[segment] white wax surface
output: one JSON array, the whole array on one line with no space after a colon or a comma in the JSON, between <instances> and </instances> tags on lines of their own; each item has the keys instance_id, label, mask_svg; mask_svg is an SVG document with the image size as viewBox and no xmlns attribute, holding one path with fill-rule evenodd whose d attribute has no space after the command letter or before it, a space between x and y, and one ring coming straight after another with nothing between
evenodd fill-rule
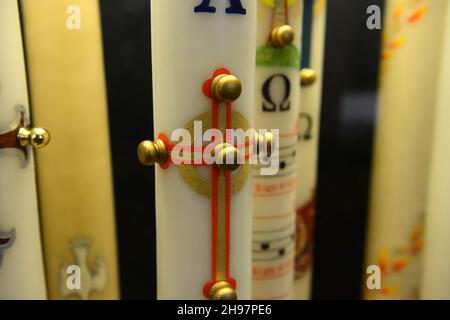
<instances>
[{"instance_id":1,"label":"white wax surface","mask_svg":"<svg viewBox=\"0 0 450 320\"><path fill-rule=\"evenodd\" d=\"M442 33L436 30L443 30L448 0L440 0L409 2L390 0L387 4L385 15L385 28L380 79L378 120L376 133L371 191L369 229L365 269L370 265L379 265L382 269L382 290L366 290L366 299L415 299L419 297L422 260L422 243L430 165L431 144L435 117L436 91L439 75L443 38Z\"/></svg>"},{"instance_id":2,"label":"white wax surface","mask_svg":"<svg viewBox=\"0 0 450 320\"><path fill-rule=\"evenodd\" d=\"M448 194L450 187L450 93L448 87L450 80L450 4L447 8L446 28L443 34L445 41L443 52L443 58L440 73L439 94L435 120L435 124L430 179L427 202L424 257L421 293L421 299L450 299L450 198Z\"/></svg>"},{"instance_id":3,"label":"white wax surface","mask_svg":"<svg viewBox=\"0 0 450 320\"><path fill-rule=\"evenodd\" d=\"M313 231L304 218L300 218L300 209L306 206L315 199L318 156L319 130L322 92L323 74L323 61L325 45L326 9L327 0L317 0L314 2L311 44L311 68L316 71L317 79L312 85L301 88L300 98L301 102L301 113L309 115L312 123L311 134L311 139L305 139L305 134L308 133L307 123L304 117L300 117L299 122L300 134L302 137L298 144L297 148L299 157L297 163L297 168L298 182L296 199L297 203L297 225L302 224L301 230L306 231L304 235L297 234L297 245L309 237L308 233ZM311 260L311 265L305 270L300 270L297 265L296 276L297 278L294 285L294 299L310 299L312 271L313 266ZM298 246L296 249L302 251L302 246ZM302 254L297 251L297 255ZM298 237L302 237L301 241Z\"/></svg>"},{"instance_id":4,"label":"white wax surface","mask_svg":"<svg viewBox=\"0 0 450 320\"><path fill-rule=\"evenodd\" d=\"M152 49L154 113L155 134L164 133L170 136L173 130L184 127L189 121L201 114L211 110L211 100L205 97L202 91L202 86L205 80L212 77L213 72L220 68L227 68L242 81L243 91L239 99L232 104L233 109L241 113L250 121L253 117L254 93L256 15L256 4L254 0L241 0L247 15L226 14L225 10L229 5L229 1L211 1L211 5L216 6L216 13L194 13L194 7L200 4L199 0L166 0L152 2ZM157 260L158 299L204 299L202 291L204 284L211 280L211 199L195 192L184 182L175 165L166 170L156 167ZM237 281L237 293L239 299L250 299L251 263L251 216L252 208L251 193L252 182L250 177L241 191L231 198L231 221L230 276Z\"/></svg>"},{"instance_id":5,"label":"white wax surface","mask_svg":"<svg viewBox=\"0 0 450 320\"><path fill-rule=\"evenodd\" d=\"M0 149L0 232L6 233L15 228L15 239L10 247L0 251L3 259L0 265L0 299L46 299L46 293L43 264L38 215L33 153L29 152L29 160L25 162L22 152L16 149ZM8 131L17 125L19 117L16 107L22 105L28 118L29 115L27 88L18 6L16 0L1 0L0 5L0 122L1 133Z\"/></svg>"},{"instance_id":6,"label":"white wax surface","mask_svg":"<svg viewBox=\"0 0 450 320\"><path fill-rule=\"evenodd\" d=\"M283 59L272 59L260 55L256 70L255 103L255 128L260 129L279 129L280 169L276 176L259 176L259 170L254 170L254 199L253 234L253 276L252 299L288 299L292 297L294 277L296 188L298 184L296 170L298 157L296 153L297 131L297 121L300 105L300 84L298 63L300 59L300 30L302 1L290 1L287 10L287 16L289 21L280 21L279 25L288 24L293 28L295 36L290 53L286 48L276 49L267 42L274 26L273 21L275 7L266 1L258 0L258 11L257 48L258 52L277 52L273 57L284 55ZM264 93L264 87L269 83L269 94L275 106L271 105ZM279 63L288 60L289 54L293 54L295 65ZM264 105L276 110L270 111L264 111ZM290 83L287 87L285 78ZM270 82L271 76L275 78Z\"/></svg>"}]
</instances>

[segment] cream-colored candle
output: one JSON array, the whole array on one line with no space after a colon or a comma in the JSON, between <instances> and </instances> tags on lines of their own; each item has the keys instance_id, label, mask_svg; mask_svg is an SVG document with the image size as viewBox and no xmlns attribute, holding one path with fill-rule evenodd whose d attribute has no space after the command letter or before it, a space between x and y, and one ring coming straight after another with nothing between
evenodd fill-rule
<instances>
[{"instance_id":1,"label":"cream-colored candle","mask_svg":"<svg viewBox=\"0 0 450 320\"><path fill-rule=\"evenodd\" d=\"M367 241L366 267L373 265L379 266L381 271L381 289L369 289L365 287L365 297L371 299L413 299L419 297L419 291L422 261L423 231L429 175L432 134L435 116L436 92L442 47L444 23L448 0L388 0L385 16L379 95L379 108L374 155L370 205L369 235Z\"/></svg>"},{"instance_id":2,"label":"cream-colored candle","mask_svg":"<svg viewBox=\"0 0 450 320\"><path fill-rule=\"evenodd\" d=\"M450 81L450 5L447 5L446 26L443 35L445 41L440 72L440 81L438 87L438 97L434 131L433 135L431 169L426 211L425 230L425 244L423 258L423 269L421 293L421 299L450 299L450 198L448 194L450 187L450 94L448 88Z\"/></svg>"},{"instance_id":3,"label":"cream-colored candle","mask_svg":"<svg viewBox=\"0 0 450 320\"><path fill-rule=\"evenodd\" d=\"M44 251L49 297L53 299L71 298L92 299L115 299L119 297L112 179L104 70L99 8L97 0L23 0L23 19L26 44L33 119L47 126L52 135L52 141L44 152L39 153L37 159L37 171ZM68 284L68 277L76 274L68 265L78 265L81 285L78 289L74 280Z\"/></svg>"},{"instance_id":4,"label":"cream-colored candle","mask_svg":"<svg viewBox=\"0 0 450 320\"><path fill-rule=\"evenodd\" d=\"M299 139L297 147L299 157L297 161L297 174L298 178L296 207L297 211L297 230L295 272L294 299L310 299L313 256L313 239L315 204L316 178L317 173L318 155L319 129L323 78L322 76L325 40L326 14L327 0L310 0L309 7L304 6L304 20L311 19L309 27L303 29L303 50L302 55L308 55L302 61L301 79L302 85L300 94L301 110L299 117Z\"/></svg>"},{"instance_id":5,"label":"cream-colored candle","mask_svg":"<svg viewBox=\"0 0 450 320\"><path fill-rule=\"evenodd\" d=\"M259 171L254 171L254 199L252 255L253 263L253 276L252 299L287 299L292 297L294 280L296 189L298 184L296 170L298 157L296 147L298 130L296 125L299 112L300 90L299 68L301 16L302 0L257 0L258 8L256 48L255 124L256 129L279 129L279 172L275 175L261 175Z\"/></svg>"},{"instance_id":6,"label":"cream-colored candle","mask_svg":"<svg viewBox=\"0 0 450 320\"><path fill-rule=\"evenodd\" d=\"M30 123L30 115L28 101L27 84L18 5L17 0L1 0L0 5L0 171L0 300L9 299L46 299L46 293L37 203L34 160L33 152L29 149L24 153L20 148L7 146L7 137L16 138L11 136L19 125L22 113L26 122Z\"/></svg>"},{"instance_id":7,"label":"cream-colored candle","mask_svg":"<svg viewBox=\"0 0 450 320\"><path fill-rule=\"evenodd\" d=\"M219 1L215 0L151 1L152 58L153 72L153 102L155 137L155 145L148 140L140 145L141 161L149 165L155 160L160 163L156 168L157 288L157 299L205 299L232 298L249 299L251 280L251 239L252 185L247 164L231 174L230 183L226 183L226 173L214 165L201 165L201 152L203 144L200 140L202 132L211 127L223 130L229 127L246 129L253 116L254 92L256 5L254 0ZM200 155L200 163L174 164L175 157L168 150L170 144L178 144L178 138L172 135L176 129L189 129L189 137L179 143L182 147L194 141L200 142L193 154ZM213 85L212 80L229 73L233 76L221 79L234 84L226 88L239 88L234 76L239 78L243 92L232 97L229 102L223 102L212 88L221 87ZM194 134L194 120L203 127ZM153 156L156 149L158 156L154 159L146 158L146 152ZM187 152L187 157L193 161L191 152ZM220 291L216 285L223 286Z\"/></svg>"}]
</instances>

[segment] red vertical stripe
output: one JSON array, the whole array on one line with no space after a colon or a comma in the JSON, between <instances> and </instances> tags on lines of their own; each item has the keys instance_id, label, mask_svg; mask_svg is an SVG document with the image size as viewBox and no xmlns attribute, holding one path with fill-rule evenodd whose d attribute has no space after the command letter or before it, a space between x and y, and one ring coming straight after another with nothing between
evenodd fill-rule
<instances>
[{"instance_id":1,"label":"red vertical stripe","mask_svg":"<svg viewBox=\"0 0 450 320\"><path fill-rule=\"evenodd\" d=\"M230 179L231 175L230 172L225 172L225 188L226 192L225 196L226 210L226 276L228 281L230 274L230 219L231 211L230 204L231 206L230 183ZM230 129L232 124L231 121L231 103L226 103L226 129ZM225 143L229 142L226 134ZM233 145L233 141L229 141L232 143Z\"/></svg>"},{"instance_id":2,"label":"red vertical stripe","mask_svg":"<svg viewBox=\"0 0 450 320\"><path fill-rule=\"evenodd\" d=\"M217 265L216 267L217 243L217 235L218 213L218 175L220 174L219 170L216 166L212 166L212 204L211 208L212 228L212 255L211 259L212 263L212 280L215 281L216 279L216 273ZM212 111L212 128L218 128L218 113L219 103L213 100Z\"/></svg>"}]
</instances>

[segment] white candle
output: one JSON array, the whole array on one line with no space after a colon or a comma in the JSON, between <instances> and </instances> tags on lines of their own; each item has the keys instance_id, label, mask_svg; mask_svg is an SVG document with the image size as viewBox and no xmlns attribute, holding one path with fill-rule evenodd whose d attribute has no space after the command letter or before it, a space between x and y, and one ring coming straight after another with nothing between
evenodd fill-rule
<instances>
[{"instance_id":1,"label":"white candle","mask_svg":"<svg viewBox=\"0 0 450 320\"><path fill-rule=\"evenodd\" d=\"M303 45L304 50L309 50L309 52L302 51L302 56L307 55L307 59L302 59L302 87L300 95L301 105L301 111L299 119L299 141L297 147L299 157L297 163L298 184L297 189L297 219L296 268L296 279L294 287L294 299L306 299L310 298L313 256L313 238L315 203L316 179L317 171L319 131L322 90L323 76L322 76L325 39L326 13L327 0L311 0L310 9L305 5L304 14L304 21L306 21L306 10L310 10L309 14L312 21L310 27L303 30L303 42L310 41Z\"/></svg>"},{"instance_id":2,"label":"white candle","mask_svg":"<svg viewBox=\"0 0 450 320\"><path fill-rule=\"evenodd\" d=\"M377 265L381 268L381 289L365 290L365 297L372 299L412 299L418 297L421 271L421 253L430 161L430 149L435 115L436 91L442 44L442 32L448 0L419 1L389 0L385 14L385 24L379 94L379 111L375 145L370 205L370 216L366 266Z\"/></svg>"},{"instance_id":3,"label":"white candle","mask_svg":"<svg viewBox=\"0 0 450 320\"><path fill-rule=\"evenodd\" d=\"M28 149L26 161L22 150L15 148L3 148L0 141L0 299L46 299L46 293L38 215L33 152ZM0 130L0 135L7 134L18 125L20 117L17 106L21 107L28 122L30 114L28 104L27 84L18 5L16 0L1 0L0 5Z\"/></svg>"},{"instance_id":4,"label":"white candle","mask_svg":"<svg viewBox=\"0 0 450 320\"><path fill-rule=\"evenodd\" d=\"M23 0L23 14L32 109L34 120L47 126L52 135L52 143L37 156L37 169L43 240L49 299L75 298L88 299L115 299L119 298L113 195L105 83L104 76L102 42L98 2L94 0ZM73 269L67 269L68 265L78 265L80 273L80 288L67 286L68 275L75 275Z\"/></svg>"},{"instance_id":5,"label":"white candle","mask_svg":"<svg viewBox=\"0 0 450 320\"><path fill-rule=\"evenodd\" d=\"M431 169L426 212L425 247L424 247L422 284L421 291L421 299L450 299L450 198L447 193L450 188L450 94L448 87L450 80L450 5L447 5L446 28L442 35L445 42L441 66L440 75L438 102L435 119L435 126L433 134Z\"/></svg>"},{"instance_id":6,"label":"white candle","mask_svg":"<svg viewBox=\"0 0 450 320\"><path fill-rule=\"evenodd\" d=\"M240 79L242 86L242 95L231 103L231 111L238 112L247 120L251 121L254 102L254 91L256 4L254 0L221 1L217 0L166 0L151 2L152 34L153 98L155 136L165 134L170 138L173 131L187 126L195 118L203 122L204 129L212 120L212 100L202 91L205 81L213 78L214 71L224 68ZM230 199L229 242L223 239L224 221L219 217L217 223L211 218L217 214L213 207L212 200L213 195L219 199L218 210L222 207L226 191L221 189L214 193L211 171L215 170L211 165L200 168L193 165L177 166L172 164L166 170L156 167L157 268L158 299L204 299L209 297L211 284L221 281L234 288L239 299L250 299L251 269L251 177L246 178ZM218 241L213 240L214 226L217 230ZM245 173L241 167L236 175ZM236 187L236 181L232 179L231 185ZM225 110L221 103L218 110ZM229 247L228 256L224 245ZM210 194L205 194L205 189L210 190ZM220 123L223 115L218 118Z\"/></svg>"},{"instance_id":7,"label":"white candle","mask_svg":"<svg viewBox=\"0 0 450 320\"><path fill-rule=\"evenodd\" d=\"M296 165L297 119L299 113L300 93L299 65L300 53L300 30L302 1L297 0L258 0L258 17L256 59L256 80L255 127L259 129L279 129L279 157L280 169L276 175L264 176L255 171L254 182L254 202L252 255L253 259L253 287L252 298L257 299L286 299L292 297L292 290L294 274L295 240L295 219L296 203L295 199L297 183Z\"/></svg>"}]
</instances>

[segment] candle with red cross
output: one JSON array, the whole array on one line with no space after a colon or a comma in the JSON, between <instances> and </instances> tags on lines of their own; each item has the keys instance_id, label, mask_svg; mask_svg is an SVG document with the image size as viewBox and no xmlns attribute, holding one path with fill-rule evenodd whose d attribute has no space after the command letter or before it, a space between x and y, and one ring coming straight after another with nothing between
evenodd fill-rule
<instances>
[{"instance_id":1,"label":"candle with red cross","mask_svg":"<svg viewBox=\"0 0 450 320\"><path fill-rule=\"evenodd\" d=\"M254 85L256 6L253 0L229 1L216 0L206 1L195 0L181 1L152 1L152 51L155 140L141 142L138 152L141 162L148 164L160 163L156 169L157 270L158 299L250 299L251 265L251 179L248 163L237 164L236 159L245 157L248 149L246 143L240 145L226 135L227 129L249 129L254 101ZM211 147L203 139L212 128L223 134L223 138ZM208 150L212 161L202 157ZM228 158L234 161L222 163L221 159ZM201 130L196 130L200 124Z\"/></svg>"}]
</instances>

